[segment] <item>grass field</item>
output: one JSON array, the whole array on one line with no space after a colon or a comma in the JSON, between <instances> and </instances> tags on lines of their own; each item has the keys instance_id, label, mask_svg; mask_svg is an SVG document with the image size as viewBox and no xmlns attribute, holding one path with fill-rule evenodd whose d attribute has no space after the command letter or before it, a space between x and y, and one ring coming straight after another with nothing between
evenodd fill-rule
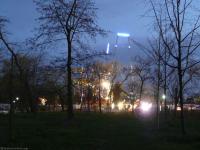
<instances>
[{"instance_id":1,"label":"grass field","mask_svg":"<svg viewBox=\"0 0 200 150\"><path fill-rule=\"evenodd\" d=\"M161 128L158 130L155 129L154 120L138 119L131 113L116 114L112 113L108 114L88 113L77 113L76 117L73 121L69 122L66 121L66 113L39 113L35 114L16 114L14 124L15 125L14 134L15 138L12 142L8 142L8 116L4 115L0 115L0 146L19 147L27 147L33 150L112 150L129 150L127 149L136 150L175 150L179 149L184 150L200 150L200 118L198 114L192 115L186 118L187 135L183 136L181 135L178 122L172 120L165 122L161 120Z\"/></svg>"}]
</instances>

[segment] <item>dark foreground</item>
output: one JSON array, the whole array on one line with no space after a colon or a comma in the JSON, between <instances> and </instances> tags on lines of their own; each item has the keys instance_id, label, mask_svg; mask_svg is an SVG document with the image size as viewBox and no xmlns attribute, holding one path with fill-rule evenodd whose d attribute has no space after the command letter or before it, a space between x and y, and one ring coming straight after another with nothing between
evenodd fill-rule
<instances>
[{"instance_id":1,"label":"dark foreground","mask_svg":"<svg viewBox=\"0 0 200 150\"><path fill-rule=\"evenodd\" d=\"M33 150L112 150L126 150L130 149L143 150L180 150L200 150L200 118L198 114L188 115L193 117L187 117L187 135L183 137L180 132L179 125L175 120L166 121L168 122L161 121L161 129L156 131L153 120L136 119L133 114L107 114L83 113L78 113L73 121L69 122L66 121L66 113L39 113L37 114L18 114L15 116L14 139L12 142L8 142L8 116L0 115L0 147L27 147Z\"/></svg>"}]
</instances>

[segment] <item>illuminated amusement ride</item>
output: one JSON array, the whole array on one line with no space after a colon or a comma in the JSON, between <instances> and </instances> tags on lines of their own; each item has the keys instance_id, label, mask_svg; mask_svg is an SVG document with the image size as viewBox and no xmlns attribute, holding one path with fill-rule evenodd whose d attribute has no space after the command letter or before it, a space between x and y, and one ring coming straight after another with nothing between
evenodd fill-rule
<instances>
[{"instance_id":1,"label":"illuminated amusement ride","mask_svg":"<svg viewBox=\"0 0 200 150\"><path fill-rule=\"evenodd\" d=\"M120 39L123 38L127 39L128 45L129 50L131 48L130 41L130 34L128 33L117 33L116 36L116 41L114 47L117 48L118 48L118 44ZM110 52L110 48L111 46L109 42L108 41L106 52L108 55Z\"/></svg>"}]
</instances>

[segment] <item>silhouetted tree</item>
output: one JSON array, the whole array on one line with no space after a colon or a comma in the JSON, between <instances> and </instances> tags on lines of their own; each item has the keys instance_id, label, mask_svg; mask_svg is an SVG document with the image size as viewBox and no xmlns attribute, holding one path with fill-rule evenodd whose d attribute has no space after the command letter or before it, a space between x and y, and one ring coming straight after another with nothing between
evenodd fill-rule
<instances>
[{"instance_id":1,"label":"silhouetted tree","mask_svg":"<svg viewBox=\"0 0 200 150\"><path fill-rule=\"evenodd\" d=\"M68 103L68 117L70 120L74 116L73 112L72 87L72 53L78 47L75 43L79 42L84 38L88 37L94 38L98 33L102 33L103 30L97 25L96 20L96 9L93 0L61 0L39 1L37 0L36 3L39 11L41 15L39 18L40 24L39 32L41 33L40 36L47 40L47 43L54 41L65 41L67 48L67 79L68 79L67 83L68 99L67 97Z\"/></svg>"},{"instance_id":2,"label":"silhouetted tree","mask_svg":"<svg viewBox=\"0 0 200 150\"><path fill-rule=\"evenodd\" d=\"M184 86L188 79L186 79L186 72L200 62L199 58L195 57L194 56L198 49L200 45L199 34L200 24L199 20L200 16L199 14L191 20L191 15L193 15L192 5L195 5L195 2L191 0L165 0L157 5L155 1L150 0L156 20L156 23L163 43L166 48L167 52L170 56L171 60L164 62L170 67L176 69L178 77L178 83L179 95L181 110L181 129L183 134L185 134L184 114L183 110L183 106L184 96L183 97ZM190 20L190 26L185 25L188 20ZM198 13L200 12L195 12Z\"/></svg>"}]
</instances>

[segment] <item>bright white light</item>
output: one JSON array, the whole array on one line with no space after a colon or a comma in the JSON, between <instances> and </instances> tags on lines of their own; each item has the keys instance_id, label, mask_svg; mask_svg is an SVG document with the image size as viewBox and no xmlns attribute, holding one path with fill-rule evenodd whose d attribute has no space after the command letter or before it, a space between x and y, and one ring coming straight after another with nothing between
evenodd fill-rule
<instances>
[{"instance_id":1,"label":"bright white light","mask_svg":"<svg viewBox=\"0 0 200 150\"><path fill-rule=\"evenodd\" d=\"M103 88L107 90L111 89L110 88L110 82L106 80L103 80L101 84L102 88Z\"/></svg>"},{"instance_id":2,"label":"bright white light","mask_svg":"<svg viewBox=\"0 0 200 150\"><path fill-rule=\"evenodd\" d=\"M117 48L118 46L116 43L115 47Z\"/></svg>"},{"instance_id":3,"label":"bright white light","mask_svg":"<svg viewBox=\"0 0 200 150\"><path fill-rule=\"evenodd\" d=\"M16 97L17 102L19 99L19 97Z\"/></svg>"},{"instance_id":4,"label":"bright white light","mask_svg":"<svg viewBox=\"0 0 200 150\"><path fill-rule=\"evenodd\" d=\"M117 33L117 36L122 37L130 37L130 34L126 33Z\"/></svg>"},{"instance_id":5,"label":"bright white light","mask_svg":"<svg viewBox=\"0 0 200 150\"><path fill-rule=\"evenodd\" d=\"M119 102L118 105L118 109L121 110L122 110L124 106L123 102Z\"/></svg>"},{"instance_id":6,"label":"bright white light","mask_svg":"<svg viewBox=\"0 0 200 150\"><path fill-rule=\"evenodd\" d=\"M141 102L141 106L140 106L142 110L142 111L147 112L152 108L152 103L145 102Z\"/></svg>"},{"instance_id":7,"label":"bright white light","mask_svg":"<svg viewBox=\"0 0 200 150\"><path fill-rule=\"evenodd\" d=\"M162 99L166 99L166 95L163 94L162 97Z\"/></svg>"},{"instance_id":8,"label":"bright white light","mask_svg":"<svg viewBox=\"0 0 200 150\"><path fill-rule=\"evenodd\" d=\"M110 48L110 44L108 42L107 47L106 55L107 54L109 54Z\"/></svg>"},{"instance_id":9,"label":"bright white light","mask_svg":"<svg viewBox=\"0 0 200 150\"><path fill-rule=\"evenodd\" d=\"M130 49L131 47L129 44L128 48Z\"/></svg>"},{"instance_id":10,"label":"bright white light","mask_svg":"<svg viewBox=\"0 0 200 150\"><path fill-rule=\"evenodd\" d=\"M111 105L112 110L113 109L115 108L115 104L113 102Z\"/></svg>"},{"instance_id":11,"label":"bright white light","mask_svg":"<svg viewBox=\"0 0 200 150\"><path fill-rule=\"evenodd\" d=\"M109 94L111 86L110 82L107 80L103 79L102 81L101 79L101 87L103 91L102 93L101 91L101 95L104 99L108 100L109 99L108 95L109 97Z\"/></svg>"},{"instance_id":12,"label":"bright white light","mask_svg":"<svg viewBox=\"0 0 200 150\"><path fill-rule=\"evenodd\" d=\"M47 101L48 100L44 98L40 98L40 102L42 106L45 106Z\"/></svg>"},{"instance_id":13,"label":"bright white light","mask_svg":"<svg viewBox=\"0 0 200 150\"><path fill-rule=\"evenodd\" d=\"M177 111L181 111L181 107L179 105L177 108Z\"/></svg>"},{"instance_id":14,"label":"bright white light","mask_svg":"<svg viewBox=\"0 0 200 150\"><path fill-rule=\"evenodd\" d=\"M13 103L17 102L15 101L14 99Z\"/></svg>"}]
</instances>

